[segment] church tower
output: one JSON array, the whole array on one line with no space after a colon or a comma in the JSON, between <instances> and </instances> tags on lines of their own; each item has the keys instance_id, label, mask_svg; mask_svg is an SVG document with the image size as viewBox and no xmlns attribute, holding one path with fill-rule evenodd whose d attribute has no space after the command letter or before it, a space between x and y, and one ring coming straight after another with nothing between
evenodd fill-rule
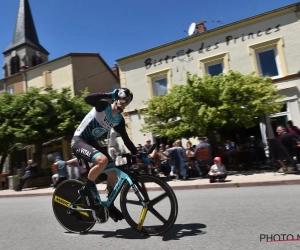
<instances>
[{"instance_id":1,"label":"church tower","mask_svg":"<svg viewBox=\"0 0 300 250\"><path fill-rule=\"evenodd\" d=\"M4 52L5 61L3 67L3 77L7 77L17 73L30 67L33 67L44 62L48 61L48 51L40 45L36 30L31 11L29 3L29 0L20 0L18 14L12 42Z\"/></svg>"}]
</instances>

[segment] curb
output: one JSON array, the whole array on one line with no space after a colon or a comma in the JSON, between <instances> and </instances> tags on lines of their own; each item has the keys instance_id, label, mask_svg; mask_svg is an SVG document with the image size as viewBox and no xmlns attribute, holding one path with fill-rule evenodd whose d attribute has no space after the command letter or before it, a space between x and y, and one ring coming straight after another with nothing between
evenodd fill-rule
<instances>
[{"instance_id":1,"label":"curb","mask_svg":"<svg viewBox=\"0 0 300 250\"><path fill-rule=\"evenodd\" d=\"M205 184L201 184L176 186L172 186L170 187L174 190L180 190L201 189L223 188L245 187L264 186L290 185L296 185L300 184L300 179L296 179L298 180L287 180L265 181L250 182L242 183L221 183ZM37 193L19 194L21 193L15 194L1 195L1 192L0 195L0 199L3 198L23 197L44 196L52 196L54 192L48 192L44 193ZM156 191L163 190L159 187L150 187L149 186L148 191ZM100 194L106 194L108 193L104 190L98 190ZM131 193L132 192L134 191L130 189Z\"/></svg>"},{"instance_id":2,"label":"curb","mask_svg":"<svg viewBox=\"0 0 300 250\"><path fill-rule=\"evenodd\" d=\"M202 189L223 188L244 187L264 186L268 186L287 185L296 185L300 184L300 179L296 180L288 180L268 181L247 182L245 183L223 183L203 184L199 184L183 186L172 186L170 187L174 190L181 190L198 189ZM158 187L157 187L151 187L147 189L150 191L158 191L162 189Z\"/></svg>"}]
</instances>

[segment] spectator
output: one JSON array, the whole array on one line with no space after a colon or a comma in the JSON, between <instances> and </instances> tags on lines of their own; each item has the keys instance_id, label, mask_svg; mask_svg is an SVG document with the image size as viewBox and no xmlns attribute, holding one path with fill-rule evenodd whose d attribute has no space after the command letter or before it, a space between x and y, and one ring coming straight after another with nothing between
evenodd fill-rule
<instances>
[{"instance_id":1,"label":"spectator","mask_svg":"<svg viewBox=\"0 0 300 250\"><path fill-rule=\"evenodd\" d=\"M63 181L67 179L68 178L68 174L66 166L66 162L62 160L60 156L56 156L54 165L57 167L58 173L53 175L52 177L53 185L54 188Z\"/></svg>"},{"instance_id":2,"label":"spectator","mask_svg":"<svg viewBox=\"0 0 300 250\"><path fill-rule=\"evenodd\" d=\"M285 159L279 159L278 161L282 166L282 167L278 172L280 173L285 172L287 171L287 167L286 163L292 164L292 161L295 154L294 147L295 143L293 135L287 132L286 128L283 126L278 126L276 130L276 131L278 135L278 139L281 143L283 145L286 157L283 158Z\"/></svg>"},{"instance_id":3,"label":"spectator","mask_svg":"<svg viewBox=\"0 0 300 250\"><path fill-rule=\"evenodd\" d=\"M160 162L164 161L168 159L168 158L162 153L166 151L166 148L164 144L160 144L159 150L158 153L160 161Z\"/></svg>"},{"instance_id":4,"label":"spectator","mask_svg":"<svg viewBox=\"0 0 300 250\"><path fill-rule=\"evenodd\" d=\"M188 167L187 169L188 171L191 170L194 172L198 172L196 173L199 174L199 171L196 170L195 167L194 149L192 143L189 141L187 141L186 144L186 156L187 156L189 161L188 163Z\"/></svg>"},{"instance_id":5,"label":"spectator","mask_svg":"<svg viewBox=\"0 0 300 250\"><path fill-rule=\"evenodd\" d=\"M142 162L141 159L137 158L136 159L136 166L138 166L138 169L141 171L143 171L148 174L150 173L150 169L148 165Z\"/></svg>"},{"instance_id":6,"label":"spectator","mask_svg":"<svg viewBox=\"0 0 300 250\"><path fill-rule=\"evenodd\" d=\"M177 147L181 147L182 148L184 153L183 154L184 164L186 171L186 172L185 176L187 176L189 172L189 159L186 153L184 148L183 148L181 140L180 141L179 139L175 141L175 143Z\"/></svg>"},{"instance_id":7,"label":"spectator","mask_svg":"<svg viewBox=\"0 0 300 250\"><path fill-rule=\"evenodd\" d=\"M152 145L151 144L151 140L149 139L145 141L147 142L146 143L142 149L143 154L144 153L148 153L148 152L150 149Z\"/></svg>"},{"instance_id":8,"label":"spectator","mask_svg":"<svg viewBox=\"0 0 300 250\"><path fill-rule=\"evenodd\" d=\"M19 179L19 183L15 191L22 191L22 189L25 183L28 179L35 178L37 175L37 165L33 163L33 160L28 160L28 164L26 168L25 167L25 172L23 176L20 178Z\"/></svg>"},{"instance_id":9,"label":"spectator","mask_svg":"<svg viewBox=\"0 0 300 250\"><path fill-rule=\"evenodd\" d=\"M186 144L186 153L187 157L194 157L194 149L191 142L189 141L187 141Z\"/></svg>"},{"instance_id":10,"label":"spectator","mask_svg":"<svg viewBox=\"0 0 300 250\"><path fill-rule=\"evenodd\" d=\"M178 178L181 179L186 180L185 158L186 155L184 149L181 147L180 147L178 143L174 142L172 148L166 149L166 150L163 154L168 157L170 158L171 170L170 176L173 176L175 170L178 174Z\"/></svg>"},{"instance_id":11,"label":"spectator","mask_svg":"<svg viewBox=\"0 0 300 250\"><path fill-rule=\"evenodd\" d=\"M195 167L200 177L201 174L202 176L202 172L200 168L200 165L205 164L203 165L209 164L209 166L212 162L212 151L211 146L210 144L206 142L206 137L198 137L199 144L196 147L194 151L194 152L196 159L195 163ZM206 149L206 152L199 153L198 149ZM207 173L207 169L206 168L205 172ZM198 154L197 152L198 150Z\"/></svg>"},{"instance_id":12,"label":"spectator","mask_svg":"<svg viewBox=\"0 0 300 250\"><path fill-rule=\"evenodd\" d=\"M289 133L294 136L296 140L299 140L300 135L300 131L298 127L293 125L293 123L290 119L287 123L288 125L288 133Z\"/></svg>"},{"instance_id":13,"label":"spectator","mask_svg":"<svg viewBox=\"0 0 300 250\"><path fill-rule=\"evenodd\" d=\"M213 183L217 181L215 180L219 180L219 182L224 182L227 176L227 172L225 167L221 162L221 158L219 157L215 157L214 160L214 165L212 165L208 173L208 175L210 179L210 183Z\"/></svg>"},{"instance_id":14,"label":"spectator","mask_svg":"<svg viewBox=\"0 0 300 250\"><path fill-rule=\"evenodd\" d=\"M183 148L182 145L182 144L181 140L176 140L175 142L178 146Z\"/></svg>"},{"instance_id":15,"label":"spectator","mask_svg":"<svg viewBox=\"0 0 300 250\"><path fill-rule=\"evenodd\" d=\"M70 179L76 179L81 180L85 179L86 176L87 178L87 173L88 171L85 166L80 166L78 160L76 156L72 153L72 159L71 159L65 162L68 166L68 174Z\"/></svg>"},{"instance_id":16,"label":"spectator","mask_svg":"<svg viewBox=\"0 0 300 250\"><path fill-rule=\"evenodd\" d=\"M159 147L159 151L164 152L166 148L165 145L166 144L160 144Z\"/></svg>"}]
</instances>

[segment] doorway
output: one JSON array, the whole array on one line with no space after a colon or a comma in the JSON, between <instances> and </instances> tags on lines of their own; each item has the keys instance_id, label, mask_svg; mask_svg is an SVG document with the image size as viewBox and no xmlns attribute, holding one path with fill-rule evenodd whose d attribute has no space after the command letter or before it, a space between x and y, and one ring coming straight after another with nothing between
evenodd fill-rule
<instances>
[{"instance_id":1,"label":"doorway","mask_svg":"<svg viewBox=\"0 0 300 250\"><path fill-rule=\"evenodd\" d=\"M275 135L277 134L276 131L277 126L282 126L287 127L287 123L290 119L291 121L291 117L289 109L287 105L287 103L285 103L281 111L281 112L268 116L270 117L271 125L273 129Z\"/></svg>"}]
</instances>

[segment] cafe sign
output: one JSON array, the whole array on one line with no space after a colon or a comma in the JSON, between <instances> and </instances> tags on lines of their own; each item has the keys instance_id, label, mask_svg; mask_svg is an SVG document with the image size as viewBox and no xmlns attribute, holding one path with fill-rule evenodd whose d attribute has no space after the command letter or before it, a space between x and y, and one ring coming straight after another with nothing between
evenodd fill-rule
<instances>
[{"instance_id":1,"label":"cafe sign","mask_svg":"<svg viewBox=\"0 0 300 250\"><path fill-rule=\"evenodd\" d=\"M174 59L181 61L186 57L188 58L188 62L192 60L190 54L195 51L189 48L189 49L185 51L182 49L178 50L175 55L167 55L163 58L158 59L148 58L144 61L145 67L146 69L150 69L153 65L155 67L160 65L164 63L166 64L174 61ZM274 27L265 29L267 30L259 30L256 32L251 32L246 34L242 34L242 35L238 37L234 37L230 35L225 37L223 42L225 41L226 45L228 46L233 43L235 44L238 42L243 42L247 40L254 39L258 37L260 37L264 35L269 35L276 32L280 31L280 24L279 24ZM218 49L219 47L220 42L216 42L215 44L206 44L202 42L198 50L198 54L203 54L210 51Z\"/></svg>"}]
</instances>

